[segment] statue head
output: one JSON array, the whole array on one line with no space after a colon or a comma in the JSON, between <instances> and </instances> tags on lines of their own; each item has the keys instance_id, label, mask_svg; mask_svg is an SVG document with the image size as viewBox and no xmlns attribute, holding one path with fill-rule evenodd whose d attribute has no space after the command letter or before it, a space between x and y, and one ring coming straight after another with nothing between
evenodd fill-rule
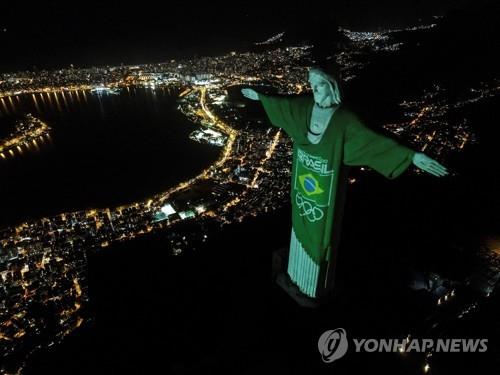
<instances>
[{"instance_id":1,"label":"statue head","mask_svg":"<svg viewBox=\"0 0 500 375\"><path fill-rule=\"evenodd\" d=\"M314 66L309 69L308 80L313 93L315 102L322 107L329 107L340 104L341 98L340 90L337 77L338 75L336 67L331 63L319 65Z\"/></svg>"}]
</instances>

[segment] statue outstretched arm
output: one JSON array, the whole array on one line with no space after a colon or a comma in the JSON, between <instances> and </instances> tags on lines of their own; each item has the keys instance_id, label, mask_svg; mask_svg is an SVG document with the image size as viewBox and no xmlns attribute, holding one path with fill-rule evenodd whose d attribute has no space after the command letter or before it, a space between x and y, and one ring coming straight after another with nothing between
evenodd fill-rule
<instances>
[{"instance_id":1,"label":"statue outstretched arm","mask_svg":"<svg viewBox=\"0 0 500 375\"><path fill-rule=\"evenodd\" d=\"M307 106L311 99L310 98L294 96L270 95L261 93L249 88L245 88L241 90L242 95L251 100L260 101L271 124L274 126L284 129L287 134L294 139L298 137L303 126L306 122L306 118L307 114L306 110Z\"/></svg>"},{"instance_id":2,"label":"statue outstretched arm","mask_svg":"<svg viewBox=\"0 0 500 375\"><path fill-rule=\"evenodd\" d=\"M400 144L395 140L378 133L368 128L354 115L347 127L346 134L346 140L344 146L344 164L359 166L364 165L369 166L390 179L396 178L412 163L420 169L437 177L442 177L449 174L446 168L435 160L420 152L417 152L407 147Z\"/></svg>"},{"instance_id":3,"label":"statue outstretched arm","mask_svg":"<svg viewBox=\"0 0 500 375\"><path fill-rule=\"evenodd\" d=\"M344 164L351 166L367 166L375 170L387 178L392 179L396 178L404 172L411 164L415 151L407 147L400 144L395 140L379 133L367 127L353 114L346 127L344 146Z\"/></svg>"}]
</instances>

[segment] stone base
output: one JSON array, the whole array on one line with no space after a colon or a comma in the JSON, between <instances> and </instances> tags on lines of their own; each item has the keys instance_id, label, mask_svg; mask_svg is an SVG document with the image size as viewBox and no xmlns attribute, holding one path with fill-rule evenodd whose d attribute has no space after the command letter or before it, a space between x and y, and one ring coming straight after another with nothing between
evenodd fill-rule
<instances>
[{"instance_id":1,"label":"stone base","mask_svg":"<svg viewBox=\"0 0 500 375\"><path fill-rule=\"evenodd\" d=\"M288 253L289 249L285 248L281 248L274 252L272 258L272 282L275 283L279 286L296 302L302 307L313 308L317 308L327 302L327 299L312 298L301 292L297 285L291 280L287 272L288 258Z\"/></svg>"}]
</instances>

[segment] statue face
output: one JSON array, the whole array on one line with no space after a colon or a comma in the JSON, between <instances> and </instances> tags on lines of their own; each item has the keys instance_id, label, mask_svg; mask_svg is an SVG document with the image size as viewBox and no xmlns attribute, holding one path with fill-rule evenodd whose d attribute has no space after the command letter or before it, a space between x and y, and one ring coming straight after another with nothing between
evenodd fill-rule
<instances>
[{"instance_id":1,"label":"statue face","mask_svg":"<svg viewBox=\"0 0 500 375\"><path fill-rule=\"evenodd\" d=\"M309 73L309 83L312 90L315 102L321 106L329 106L333 104L332 87L330 82L320 75L311 70Z\"/></svg>"}]
</instances>

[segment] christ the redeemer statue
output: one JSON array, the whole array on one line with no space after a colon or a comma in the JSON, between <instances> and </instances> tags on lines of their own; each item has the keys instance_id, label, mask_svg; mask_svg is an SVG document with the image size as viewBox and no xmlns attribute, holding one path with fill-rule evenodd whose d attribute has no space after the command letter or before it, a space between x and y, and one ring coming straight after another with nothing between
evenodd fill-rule
<instances>
[{"instance_id":1,"label":"christ the redeemer statue","mask_svg":"<svg viewBox=\"0 0 500 375\"><path fill-rule=\"evenodd\" d=\"M325 67L314 67L309 70L308 77L313 96L272 96L259 93L249 87L241 90L245 97L252 100L260 100L272 125L283 129L293 139L293 162L291 178L292 229L287 271L278 277L278 283L288 291L301 305L314 307L332 295L334 274L340 235L340 228L349 166L365 166L370 167L389 179L394 179L404 172L411 164L433 175L440 177L447 175L447 169L436 161L366 127L355 114L343 105L336 72Z\"/></svg>"}]
</instances>

